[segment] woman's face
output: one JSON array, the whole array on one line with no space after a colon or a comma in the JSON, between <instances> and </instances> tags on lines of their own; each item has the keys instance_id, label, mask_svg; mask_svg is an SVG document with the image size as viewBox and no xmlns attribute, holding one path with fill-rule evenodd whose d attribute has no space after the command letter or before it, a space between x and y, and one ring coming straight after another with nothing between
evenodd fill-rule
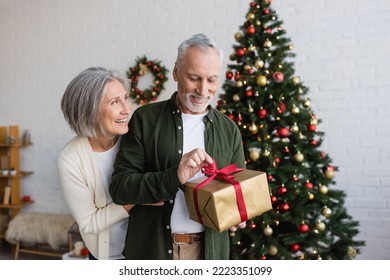
<instances>
[{"instance_id":1,"label":"woman's face","mask_svg":"<svg viewBox=\"0 0 390 280\"><path fill-rule=\"evenodd\" d=\"M99 118L101 127L103 131L103 135L108 136L113 136L122 135L128 132L128 123L130 112L130 102L129 95L126 91L122 84L118 80L114 80L106 84L106 85L101 102L99 112Z\"/></svg>"}]
</instances>

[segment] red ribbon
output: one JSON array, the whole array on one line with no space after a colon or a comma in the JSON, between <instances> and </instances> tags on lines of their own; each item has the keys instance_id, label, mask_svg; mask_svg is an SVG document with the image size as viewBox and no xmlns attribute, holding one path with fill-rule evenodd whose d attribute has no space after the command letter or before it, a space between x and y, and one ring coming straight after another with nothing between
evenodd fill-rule
<instances>
[{"instance_id":1,"label":"red ribbon","mask_svg":"<svg viewBox=\"0 0 390 280\"><path fill-rule=\"evenodd\" d=\"M248 220L248 218L243 195L240 183L234 179L234 176L230 174L236 172L243 170L243 168L237 168L235 163L218 170L214 158L213 163L206 167L202 168L202 173L209 177L204 181L194 187L193 192L193 196L195 207L196 212L199 222L203 224L202 218L200 212L198 202L198 195L197 197L198 190L214 179L217 178L233 185L235 190L236 196L236 200L241 220L241 222Z\"/></svg>"}]
</instances>

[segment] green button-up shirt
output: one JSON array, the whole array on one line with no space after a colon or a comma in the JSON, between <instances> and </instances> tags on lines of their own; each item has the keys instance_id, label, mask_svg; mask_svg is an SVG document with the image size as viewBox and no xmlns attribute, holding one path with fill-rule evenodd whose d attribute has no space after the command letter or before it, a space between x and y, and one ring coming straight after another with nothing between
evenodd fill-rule
<instances>
[{"instance_id":1,"label":"green button-up shirt","mask_svg":"<svg viewBox=\"0 0 390 280\"><path fill-rule=\"evenodd\" d=\"M122 137L120 148L115 161L110 191L114 203L122 205L127 204L136 204L129 215L129 226L123 254L128 259L173 259L170 221L177 190L182 187L177 175L178 166L183 152L183 127L181 112L176 103L176 92L169 100L143 105L135 110L129 124L129 132ZM219 169L235 162L238 167L245 167L245 161L240 131L234 122L217 110L209 106L209 113L203 118L206 128L204 137L206 152L215 159ZM227 231L221 233L205 228L205 259L229 259L229 237ZM165 200L163 207L142 205L148 203L153 203Z\"/></svg>"}]
</instances>

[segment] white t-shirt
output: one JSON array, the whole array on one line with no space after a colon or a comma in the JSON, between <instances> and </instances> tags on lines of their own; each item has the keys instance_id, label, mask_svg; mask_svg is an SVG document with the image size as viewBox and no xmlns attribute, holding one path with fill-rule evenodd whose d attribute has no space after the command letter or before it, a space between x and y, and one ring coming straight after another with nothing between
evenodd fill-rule
<instances>
[{"instance_id":1,"label":"white t-shirt","mask_svg":"<svg viewBox=\"0 0 390 280\"><path fill-rule=\"evenodd\" d=\"M204 132L205 134L205 125L203 119L207 112L206 113L194 115L190 114L182 114L183 126L183 154L191 151L196 148L205 149ZM171 218L171 227L172 233L193 233L200 232L204 231L204 226L201 224L189 219L189 216L183 190L179 190L176 194L175 202L172 213ZM189 180L190 181L197 179L203 176L203 175L200 171Z\"/></svg>"},{"instance_id":2,"label":"white t-shirt","mask_svg":"<svg viewBox=\"0 0 390 280\"><path fill-rule=\"evenodd\" d=\"M101 174L103 185L106 195L106 200L107 204L112 203L112 199L109 191L109 187L111 179L115 157L119 149L120 140L118 140L116 144L110 149L104 152L94 152L95 157L97 166ZM109 259L119 259L124 258L122 252L124 247L126 234L128 225L128 219L123 219L113 224L110 228L110 234L109 255Z\"/></svg>"}]
</instances>

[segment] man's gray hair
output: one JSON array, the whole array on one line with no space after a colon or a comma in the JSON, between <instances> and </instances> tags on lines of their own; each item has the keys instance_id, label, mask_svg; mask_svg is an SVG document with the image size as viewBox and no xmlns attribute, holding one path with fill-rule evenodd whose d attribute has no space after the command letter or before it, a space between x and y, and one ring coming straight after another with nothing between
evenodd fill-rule
<instances>
[{"instance_id":1,"label":"man's gray hair","mask_svg":"<svg viewBox=\"0 0 390 280\"><path fill-rule=\"evenodd\" d=\"M223 57L223 53L222 49L219 49L219 48L215 42L210 39L205 35L201 33L194 35L190 38L181 43L178 48L177 58L176 60L176 64L181 64L181 62L185 54L186 50L190 47L196 46L202 49L203 50L207 50L207 48L214 48L217 52L218 53L220 58L220 62L222 63Z\"/></svg>"},{"instance_id":2,"label":"man's gray hair","mask_svg":"<svg viewBox=\"0 0 390 280\"><path fill-rule=\"evenodd\" d=\"M67 87L61 101L61 108L65 119L68 123L70 127L77 135L87 137L96 138L98 133L101 129L99 115L99 109L101 101L105 92L107 83L116 80L122 84L127 92L129 92L129 84L128 79L123 76L116 70L108 70L102 67L92 67L83 71L73 79Z\"/></svg>"}]
</instances>

